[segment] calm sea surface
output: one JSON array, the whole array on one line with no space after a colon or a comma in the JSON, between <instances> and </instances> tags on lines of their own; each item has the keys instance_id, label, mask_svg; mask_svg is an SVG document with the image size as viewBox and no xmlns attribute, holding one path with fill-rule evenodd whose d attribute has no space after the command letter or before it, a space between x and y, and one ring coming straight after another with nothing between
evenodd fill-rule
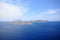
<instances>
[{"instance_id":1,"label":"calm sea surface","mask_svg":"<svg viewBox=\"0 0 60 40\"><path fill-rule=\"evenodd\" d=\"M60 40L60 22L45 22L35 23L27 25L22 25L18 24L14 25L16 24L11 24L8 22L0 22L0 40Z\"/></svg>"}]
</instances>

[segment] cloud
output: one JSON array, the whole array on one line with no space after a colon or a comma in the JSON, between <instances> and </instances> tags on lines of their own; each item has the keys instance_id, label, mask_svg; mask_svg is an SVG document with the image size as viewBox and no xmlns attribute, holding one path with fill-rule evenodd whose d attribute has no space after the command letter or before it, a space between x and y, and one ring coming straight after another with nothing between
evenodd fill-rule
<instances>
[{"instance_id":1,"label":"cloud","mask_svg":"<svg viewBox=\"0 0 60 40\"><path fill-rule=\"evenodd\" d=\"M60 12L60 8L58 9L49 9L40 13L44 14L59 14Z\"/></svg>"},{"instance_id":2,"label":"cloud","mask_svg":"<svg viewBox=\"0 0 60 40\"><path fill-rule=\"evenodd\" d=\"M50 9L46 11L48 14L59 14L60 12L60 8L58 9Z\"/></svg>"},{"instance_id":3,"label":"cloud","mask_svg":"<svg viewBox=\"0 0 60 40\"><path fill-rule=\"evenodd\" d=\"M16 19L20 19L21 16L26 12L27 12L28 8L23 6L18 6L17 4L15 5L7 3L8 2L10 1L6 0L2 0L0 3L0 21L11 21ZM21 5L23 5L22 3ZM12 0L11 1L12 3Z\"/></svg>"},{"instance_id":4,"label":"cloud","mask_svg":"<svg viewBox=\"0 0 60 40\"><path fill-rule=\"evenodd\" d=\"M58 12L55 10L48 10L47 13L52 14L54 14Z\"/></svg>"}]
</instances>

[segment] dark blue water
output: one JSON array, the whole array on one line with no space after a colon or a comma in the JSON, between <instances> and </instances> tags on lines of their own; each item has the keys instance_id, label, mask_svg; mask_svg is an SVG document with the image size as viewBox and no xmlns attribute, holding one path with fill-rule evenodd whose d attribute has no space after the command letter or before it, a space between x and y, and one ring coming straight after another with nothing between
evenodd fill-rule
<instances>
[{"instance_id":1,"label":"dark blue water","mask_svg":"<svg viewBox=\"0 0 60 40\"><path fill-rule=\"evenodd\" d=\"M0 40L60 40L60 22L43 22L37 23L26 25L22 25L16 24L16 25L8 23L9 22L0 22Z\"/></svg>"}]
</instances>

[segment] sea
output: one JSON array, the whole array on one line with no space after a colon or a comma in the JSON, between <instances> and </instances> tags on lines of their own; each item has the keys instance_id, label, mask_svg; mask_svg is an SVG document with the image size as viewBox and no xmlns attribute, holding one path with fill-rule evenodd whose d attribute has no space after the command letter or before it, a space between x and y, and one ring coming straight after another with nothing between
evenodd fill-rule
<instances>
[{"instance_id":1,"label":"sea","mask_svg":"<svg viewBox=\"0 0 60 40\"><path fill-rule=\"evenodd\" d=\"M36 23L38 22L31 24L13 24L9 22L0 22L0 40L60 40L60 21L49 21L47 22L42 22Z\"/></svg>"}]
</instances>

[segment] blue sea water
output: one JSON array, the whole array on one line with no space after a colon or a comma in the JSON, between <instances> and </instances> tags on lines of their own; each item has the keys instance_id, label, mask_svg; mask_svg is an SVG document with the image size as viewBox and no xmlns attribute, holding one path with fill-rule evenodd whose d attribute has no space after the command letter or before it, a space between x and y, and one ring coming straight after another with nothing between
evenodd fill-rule
<instances>
[{"instance_id":1,"label":"blue sea water","mask_svg":"<svg viewBox=\"0 0 60 40\"><path fill-rule=\"evenodd\" d=\"M0 40L60 40L60 22L56 22L58 21L54 22L43 22L30 24L26 25L25 23L25 25L15 24L11 24L8 22L0 22Z\"/></svg>"}]
</instances>

